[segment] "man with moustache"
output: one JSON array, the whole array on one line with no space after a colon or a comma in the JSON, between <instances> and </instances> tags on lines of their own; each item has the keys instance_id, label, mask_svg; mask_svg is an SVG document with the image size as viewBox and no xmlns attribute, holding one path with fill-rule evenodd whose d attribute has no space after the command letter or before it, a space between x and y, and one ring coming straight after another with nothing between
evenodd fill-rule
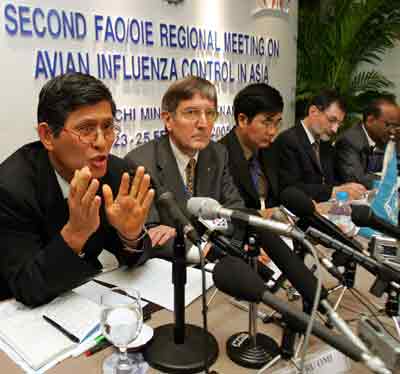
<instances>
[{"instance_id":1,"label":"man with moustache","mask_svg":"<svg viewBox=\"0 0 400 374\"><path fill-rule=\"evenodd\" d=\"M400 116L399 109L393 97L389 96L381 96L370 101L363 112L363 122L354 125L343 133L337 141L335 145L336 151L336 164L339 176L343 182L357 182L362 184L369 189L373 189L373 181L379 178L373 173L382 171L384 148L391 134L395 135L398 139L400 120Z\"/></svg>"},{"instance_id":2,"label":"man with moustache","mask_svg":"<svg viewBox=\"0 0 400 374\"><path fill-rule=\"evenodd\" d=\"M334 159L334 150L329 141L339 128L345 117L345 105L343 99L333 90L323 90L311 100L306 117L298 124L280 134L274 143L274 150L279 156L279 183L281 191L290 186L297 187L317 202L326 201L334 197L338 191L347 191L350 199L360 199L366 191L365 187L357 183L348 183L339 185L335 176Z\"/></svg>"},{"instance_id":3,"label":"man with moustache","mask_svg":"<svg viewBox=\"0 0 400 374\"><path fill-rule=\"evenodd\" d=\"M155 192L149 189L150 177L139 167L132 182L128 172L128 164L109 153L119 128L114 123L116 107L110 92L102 82L91 76L78 73L69 73L54 78L45 84L40 93L37 113L38 121L37 129L40 141L24 145L0 165L0 235L2 242L2 253L0 261L0 275L3 286L3 296L12 296L27 305L34 306L45 303L99 272L102 266L97 258L104 248L113 252L121 263L131 265L143 260L151 243L142 230Z\"/></svg>"}]
</instances>

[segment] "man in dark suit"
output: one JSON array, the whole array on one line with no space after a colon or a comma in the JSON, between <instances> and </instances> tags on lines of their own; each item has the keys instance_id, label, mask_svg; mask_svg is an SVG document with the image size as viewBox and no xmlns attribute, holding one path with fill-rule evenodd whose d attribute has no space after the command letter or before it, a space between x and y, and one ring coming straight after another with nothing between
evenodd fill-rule
<instances>
[{"instance_id":1,"label":"man in dark suit","mask_svg":"<svg viewBox=\"0 0 400 374\"><path fill-rule=\"evenodd\" d=\"M207 80L197 77L187 77L172 84L165 93L162 100L162 119L168 134L133 150L125 156L129 162L134 161L144 166L149 173L157 190L162 191L169 191L173 193L181 210L187 215L186 204L189 198L193 196L199 196L210 197L218 201L223 205L232 208L243 208L244 204L229 172L228 155L225 147L220 144L210 141L213 127L218 115L217 108L217 95L215 87ZM172 221L153 206L147 222L158 224L149 230L153 246L163 245L174 236L175 232Z\"/></svg>"},{"instance_id":2,"label":"man in dark suit","mask_svg":"<svg viewBox=\"0 0 400 374\"><path fill-rule=\"evenodd\" d=\"M229 154L229 160L230 172L247 208L257 209L263 217L270 218L273 211L272 207L278 204L279 193L277 157L271 150L270 146L276 135L282 119L283 100L279 92L274 88L264 83L256 83L248 86L241 90L236 96L233 103L234 109L235 127L219 142L226 146Z\"/></svg>"},{"instance_id":3,"label":"man in dark suit","mask_svg":"<svg viewBox=\"0 0 400 374\"><path fill-rule=\"evenodd\" d=\"M339 185L335 177L334 166L334 150L329 140L337 131L345 116L345 106L343 100L335 91L325 90L313 98L308 109L308 114L299 124L281 133L276 140L273 147L279 156L279 178L280 190L290 186L294 186L302 190L314 200L318 202L324 201L334 198L337 191L345 191L349 193L350 199L357 199L362 197L366 190L362 185L355 183L350 183Z\"/></svg>"},{"instance_id":4,"label":"man in dark suit","mask_svg":"<svg viewBox=\"0 0 400 374\"><path fill-rule=\"evenodd\" d=\"M354 125L342 134L335 144L336 152L336 163L337 169L340 179L344 182L357 182L362 184L370 190L373 186L373 181L378 178L372 173L381 171L383 164L383 154L385 145L389 139L390 133L394 127L398 127L400 122L399 113L399 109L393 97L389 96L382 96L371 101L367 106L363 112L363 122Z\"/></svg>"},{"instance_id":5,"label":"man in dark suit","mask_svg":"<svg viewBox=\"0 0 400 374\"><path fill-rule=\"evenodd\" d=\"M49 81L40 92L38 108L38 133L40 141L24 145L0 165L0 235L2 243L0 262L0 275L4 289L3 296L13 296L18 300L30 306L41 305L102 270L97 258L103 249L111 250L120 261L129 265L144 259L151 242L143 233L143 227L155 192L149 189L150 177L144 174L144 167L138 168L133 181L129 177L127 163L109 153L118 129L114 122L116 107L109 90L102 82L91 76L78 73L72 73L59 76Z\"/></svg>"}]
</instances>

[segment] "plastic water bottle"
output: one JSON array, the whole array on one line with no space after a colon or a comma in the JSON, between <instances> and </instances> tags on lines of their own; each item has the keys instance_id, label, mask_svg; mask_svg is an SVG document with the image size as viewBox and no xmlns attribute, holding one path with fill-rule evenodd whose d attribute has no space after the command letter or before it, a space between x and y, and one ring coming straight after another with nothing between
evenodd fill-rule
<instances>
[{"instance_id":1,"label":"plastic water bottle","mask_svg":"<svg viewBox=\"0 0 400 374\"><path fill-rule=\"evenodd\" d=\"M351 209L350 205L348 201L348 193L344 191L340 191L336 193L336 198L328 212L328 219L340 227L345 234L352 236L356 234L356 227L351 219Z\"/></svg>"}]
</instances>

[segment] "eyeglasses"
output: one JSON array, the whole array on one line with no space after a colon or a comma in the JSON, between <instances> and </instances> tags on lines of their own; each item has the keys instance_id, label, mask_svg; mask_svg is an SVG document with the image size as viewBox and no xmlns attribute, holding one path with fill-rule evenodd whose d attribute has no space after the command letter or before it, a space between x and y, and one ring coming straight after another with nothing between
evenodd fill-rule
<instances>
[{"instance_id":1,"label":"eyeglasses","mask_svg":"<svg viewBox=\"0 0 400 374\"><path fill-rule=\"evenodd\" d=\"M92 144L96 142L98 136L99 130L102 132L103 136L106 140L113 140L119 134L121 130L119 126L113 123L109 123L102 127L92 126L84 126L75 130L77 131L64 128L61 130L72 134L78 137L81 142L88 145Z\"/></svg>"},{"instance_id":2,"label":"eyeglasses","mask_svg":"<svg viewBox=\"0 0 400 374\"><path fill-rule=\"evenodd\" d=\"M328 116L326 112L322 110L319 111L324 114L328 121L330 125L334 126L335 125L340 126L342 123L342 121L341 121L334 116Z\"/></svg>"},{"instance_id":3,"label":"eyeglasses","mask_svg":"<svg viewBox=\"0 0 400 374\"><path fill-rule=\"evenodd\" d=\"M276 117L271 117L265 116L260 122L264 127L269 128L279 128L282 122L282 118L281 117L275 118Z\"/></svg>"},{"instance_id":4,"label":"eyeglasses","mask_svg":"<svg viewBox=\"0 0 400 374\"><path fill-rule=\"evenodd\" d=\"M185 120L193 122L198 121L201 119L203 112L207 122L211 123L216 121L218 117L219 113L214 109L185 109L187 110L177 111Z\"/></svg>"}]
</instances>

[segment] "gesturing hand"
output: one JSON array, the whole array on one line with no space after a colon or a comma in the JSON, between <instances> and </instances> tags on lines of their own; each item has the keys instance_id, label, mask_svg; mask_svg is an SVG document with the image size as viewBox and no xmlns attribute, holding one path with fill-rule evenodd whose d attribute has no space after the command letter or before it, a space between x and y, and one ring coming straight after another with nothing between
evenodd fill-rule
<instances>
[{"instance_id":1,"label":"gesturing hand","mask_svg":"<svg viewBox=\"0 0 400 374\"><path fill-rule=\"evenodd\" d=\"M60 232L66 242L75 252L79 253L88 239L98 228L100 224L100 219L99 210L101 203L101 198L95 195L99 187L99 182L96 178L91 180L92 176L87 166L80 170L76 170L73 178L70 184L70 191L68 199L69 213L69 220Z\"/></svg>"},{"instance_id":2,"label":"gesturing hand","mask_svg":"<svg viewBox=\"0 0 400 374\"><path fill-rule=\"evenodd\" d=\"M150 181L150 176L144 173L144 167L138 167L133 181L130 188L130 178L128 173L124 173L122 177L118 193L115 200L111 189L108 185L103 185L103 193L105 204L105 210L109 223L124 237L129 240L134 240L139 236L148 214L152 202L154 197L154 189L149 189Z\"/></svg>"}]
</instances>

